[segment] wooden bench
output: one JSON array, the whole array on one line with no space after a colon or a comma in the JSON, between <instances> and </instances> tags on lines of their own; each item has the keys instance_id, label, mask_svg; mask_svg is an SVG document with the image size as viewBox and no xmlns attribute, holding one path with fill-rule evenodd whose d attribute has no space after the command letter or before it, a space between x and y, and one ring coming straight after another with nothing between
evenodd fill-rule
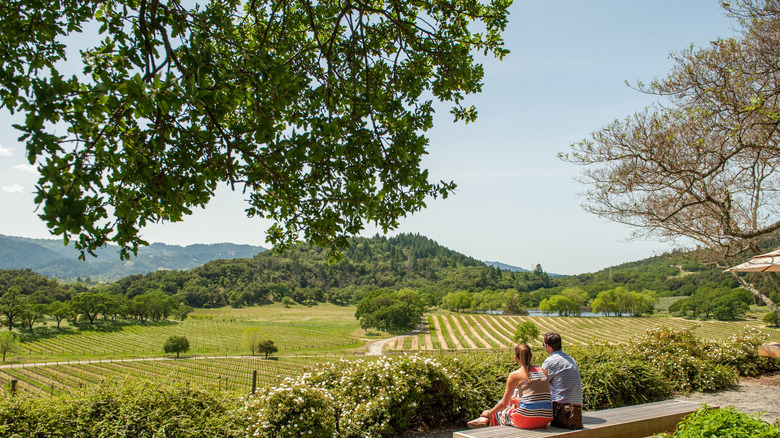
<instances>
[{"instance_id":1,"label":"wooden bench","mask_svg":"<svg viewBox=\"0 0 780 438\"><path fill-rule=\"evenodd\" d=\"M583 412L583 429L573 430L557 428L550 426L540 429L527 430L506 426L490 427L454 432L452 438L540 438L544 437L609 438L638 438L647 437L657 433L673 431L682 418L700 408L698 403L671 400L589 412Z\"/></svg>"},{"instance_id":2,"label":"wooden bench","mask_svg":"<svg viewBox=\"0 0 780 438\"><path fill-rule=\"evenodd\" d=\"M759 356L772 357L780 357L780 343L771 343L767 344L761 345L758 348L758 352Z\"/></svg>"}]
</instances>

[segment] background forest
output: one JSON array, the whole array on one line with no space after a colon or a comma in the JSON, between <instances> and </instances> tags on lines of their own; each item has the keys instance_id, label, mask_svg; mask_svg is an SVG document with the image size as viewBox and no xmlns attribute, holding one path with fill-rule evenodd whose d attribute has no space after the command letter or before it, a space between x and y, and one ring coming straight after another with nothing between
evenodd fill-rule
<instances>
[{"instance_id":1,"label":"background forest","mask_svg":"<svg viewBox=\"0 0 780 438\"><path fill-rule=\"evenodd\" d=\"M73 319L80 315L92 322L99 314L106 318L131 317L140 320L166 318L174 313L183 318L193 308L260 305L275 302L310 305L326 302L342 305L358 304L358 315L372 315L364 325L385 329L403 329L415 325L425 307L441 307L456 311L502 311L522 314L527 308L539 308L545 312L575 315L588 306L599 313L637 315L652 312L658 297L681 297L669 309L678 314L704 318L738 319L755 299L742 290L734 277L695 261L690 254L679 253L662 255L605 269L597 272L572 276L551 276L538 264L533 271L518 271L498 268L448 249L423 236L404 234L395 237L352 238L340 261L329 262L329 250L300 244L282 253L264 251L251 258L219 259L189 270L163 270L124 277L112 283L61 282L46 278L28 269L0 271L0 310L9 326L20 321L31 328L47 314L58 320ZM397 305L400 300L406 303L406 316L393 324L391 316L377 317L377 310ZM780 298L778 292L770 292L774 300Z\"/></svg>"}]
</instances>

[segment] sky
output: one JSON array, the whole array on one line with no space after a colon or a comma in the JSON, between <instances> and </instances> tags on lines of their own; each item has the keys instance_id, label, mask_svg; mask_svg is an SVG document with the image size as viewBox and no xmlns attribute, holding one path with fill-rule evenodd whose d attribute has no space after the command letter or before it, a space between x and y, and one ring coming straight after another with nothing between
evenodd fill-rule
<instances>
[{"instance_id":1,"label":"sky","mask_svg":"<svg viewBox=\"0 0 780 438\"><path fill-rule=\"evenodd\" d=\"M657 255L683 244L630 240L631 228L591 215L582 209L584 186L574 179L582 169L558 159L556 154L569 151L571 143L587 138L590 133L649 106L656 100L625 85L663 76L673 66L668 54L693 46L706 47L713 38L734 36L734 23L714 0L665 0L643 1L609 0L552 0L538 1L514 0L504 39L511 53L502 61L486 58L483 93L469 97L466 103L476 105L480 116L474 124L453 123L448 105L438 105L434 128L427 133L431 143L423 163L433 181L455 181L459 188L445 200L429 200L427 208L402 220L400 228L388 234L419 233L448 248L483 261L496 261L528 269L540 264L545 271L560 274L584 273ZM141 232L146 241L179 245L226 242L270 247L264 240L269 221L245 217L245 196L221 187L210 204L178 223L153 224ZM34 193L37 176L35 168L26 162L24 145L16 140L19 134L10 126L20 119L0 111L0 234L36 238L53 238L35 212ZM362 235L371 237L378 231L370 226Z\"/></svg>"}]
</instances>

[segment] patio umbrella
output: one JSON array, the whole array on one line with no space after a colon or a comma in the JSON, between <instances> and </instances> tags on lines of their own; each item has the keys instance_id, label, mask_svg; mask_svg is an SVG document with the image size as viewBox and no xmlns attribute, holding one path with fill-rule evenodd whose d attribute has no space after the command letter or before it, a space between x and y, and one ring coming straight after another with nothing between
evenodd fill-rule
<instances>
[{"instance_id":1,"label":"patio umbrella","mask_svg":"<svg viewBox=\"0 0 780 438\"><path fill-rule=\"evenodd\" d=\"M725 271L728 272L732 271L739 272L780 272L780 249L768 253L755 256L750 259L746 262L728 269Z\"/></svg>"}]
</instances>

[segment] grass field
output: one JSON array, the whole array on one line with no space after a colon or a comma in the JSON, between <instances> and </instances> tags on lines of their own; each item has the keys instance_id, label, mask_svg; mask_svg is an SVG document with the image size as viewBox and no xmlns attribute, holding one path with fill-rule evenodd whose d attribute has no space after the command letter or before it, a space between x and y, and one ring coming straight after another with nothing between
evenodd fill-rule
<instances>
[{"instance_id":1,"label":"grass field","mask_svg":"<svg viewBox=\"0 0 780 438\"><path fill-rule=\"evenodd\" d=\"M125 322L97 321L94 326L36 328L35 337L22 330L21 351L9 354L6 364L0 367L0 386L7 388L11 379L17 380L17 391L42 395L66 392L118 375L147 379L168 379L185 381L244 394L250 390L252 371L258 371L258 385L270 385L285 377L299 375L310 364L364 353L370 340L390 336L385 333L366 333L354 317L355 307L326 304L311 307L295 306L288 308L275 304L261 307L198 309L184 322L171 321L139 324ZM780 342L780 329L767 327L761 321L764 311L752 312L747 320L730 322L688 320L661 314L651 317L538 317L465 314L436 311L423 317L424 331L396 338L385 346L385 351L426 352L446 350L485 351L507 348L514 344L511 339L517 324L531 320L541 332L558 331L566 343L583 344L591 342L622 342L659 325L677 329L694 327L698 336L711 339L724 339L749 326L767 333L770 341ZM248 356L249 351L241 344L242 332L249 327L260 327L279 348L275 360L264 360ZM174 334L187 336L191 346L186 359L165 358L161 347L167 337Z\"/></svg>"},{"instance_id":2,"label":"grass field","mask_svg":"<svg viewBox=\"0 0 780 438\"><path fill-rule=\"evenodd\" d=\"M190 342L190 355L229 355L248 354L249 350L241 344L243 331L251 326L261 328L279 349L279 354L318 353L359 349L365 342L357 338L365 334L354 317L355 307L326 304L311 307L297 306L286 308L279 304L238 309L228 308L196 310L185 322L168 321L137 324L133 321L116 322L96 320L94 325L84 324L75 327L63 324L61 330L49 326L36 328L31 335L28 331L20 331L21 341L19 353L8 355L11 362L51 362L98 358L119 358L163 356L162 346L169 335L184 335Z\"/></svg>"}]
</instances>

